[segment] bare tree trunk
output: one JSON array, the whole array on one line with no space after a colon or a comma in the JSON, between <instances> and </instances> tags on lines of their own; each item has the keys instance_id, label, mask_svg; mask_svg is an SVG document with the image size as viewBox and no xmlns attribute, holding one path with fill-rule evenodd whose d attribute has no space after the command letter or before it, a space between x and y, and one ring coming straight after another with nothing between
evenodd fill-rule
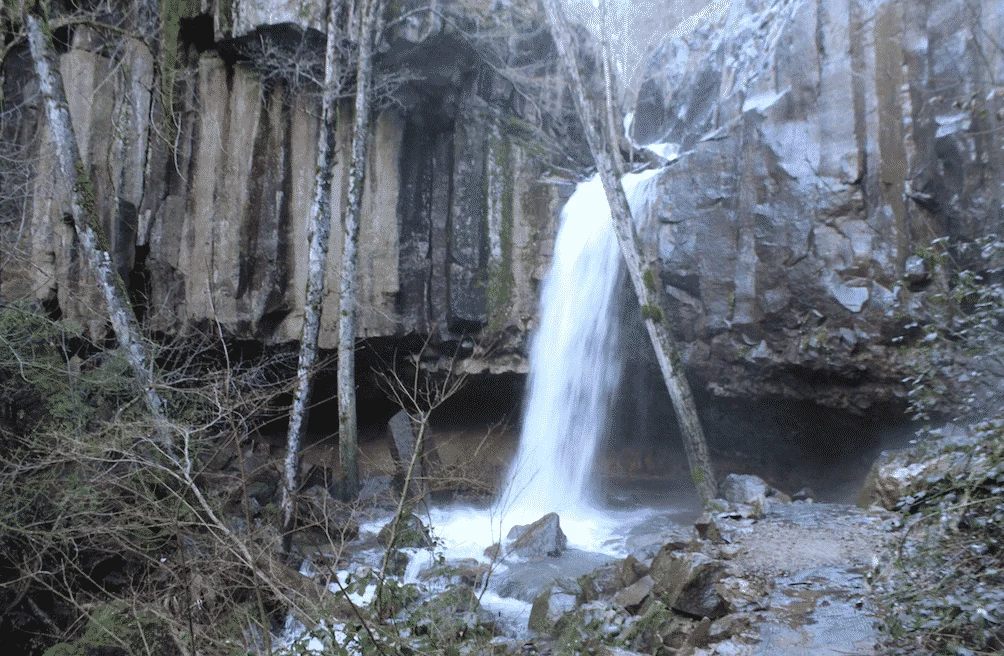
<instances>
[{"instance_id":1,"label":"bare tree trunk","mask_svg":"<svg viewBox=\"0 0 1004 656\"><path fill-rule=\"evenodd\" d=\"M559 0L543 0L556 48L568 75L580 119L608 199L618 239L662 373L670 395L681 431L692 476L705 503L716 496L717 486L709 458L707 446L690 387L682 367L679 351L662 308L662 291L657 261L646 262L642 243L633 222L629 205L618 175L620 169L616 143L609 145L602 134L613 131L611 126L601 129L605 122L594 112L580 75L574 43Z\"/></svg>"},{"instance_id":2,"label":"bare tree trunk","mask_svg":"<svg viewBox=\"0 0 1004 656\"><path fill-rule=\"evenodd\" d=\"M358 445L354 364L356 333L357 299L358 237L366 165L372 77L372 55L381 5L380 0L360 0L359 43L353 131L348 191L343 218L343 244L340 295L337 387L339 411L339 455L343 482L342 497L347 500L354 498L358 490Z\"/></svg>"},{"instance_id":3,"label":"bare tree trunk","mask_svg":"<svg viewBox=\"0 0 1004 656\"><path fill-rule=\"evenodd\" d=\"M30 49L43 98L61 175L72 184L70 201L73 223L82 249L105 299L111 324L119 344L124 352L137 383L142 389L145 401L157 427L158 439L166 450L171 448L171 433L163 400L155 387L152 361L141 338L139 328L123 281L116 269L108 250L107 240L97 209L94 190L86 168L81 159L70 117L63 83L48 31L41 18L29 13L26 17Z\"/></svg>"},{"instance_id":4,"label":"bare tree trunk","mask_svg":"<svg viewBox=\"0 0 1004 656\"><path fill-rule=\"evenodd\" d=\"M341 4L340 0L330 0L328 10L324 88L322 94L322 111L320 131L318 136L314 194L308 231L309 250L308 259L308 270L296 387L289 419L287 446L284 465L285 479L282 492L283 528L282 550L287 553L291 542L296 503L295 498L299 483L301 448L307 425L312 388L311 373L317 357L320 322L331 220L331 188L336 153L338 81L337 18Z\"/></svg>"}]
</instances>

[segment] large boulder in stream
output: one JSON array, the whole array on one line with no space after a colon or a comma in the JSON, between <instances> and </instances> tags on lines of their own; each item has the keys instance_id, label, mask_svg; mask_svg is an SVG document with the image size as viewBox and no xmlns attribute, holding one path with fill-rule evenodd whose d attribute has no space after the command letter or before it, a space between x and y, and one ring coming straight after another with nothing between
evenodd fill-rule
<instances>
[{"instance_id":1,"label":"large boulder in stream","mask_svg":"<svg viewBox=\"0 0 1004 656\"><path fill-rule=\"evenodd\" d=\"M549 513L531 524L514 526L507 535L507 542L506 553L529 559L540 559L548 556L557 558L567 547L567 539L560 527L559 516L555 513Z\"/></svg>"}]
</instances>

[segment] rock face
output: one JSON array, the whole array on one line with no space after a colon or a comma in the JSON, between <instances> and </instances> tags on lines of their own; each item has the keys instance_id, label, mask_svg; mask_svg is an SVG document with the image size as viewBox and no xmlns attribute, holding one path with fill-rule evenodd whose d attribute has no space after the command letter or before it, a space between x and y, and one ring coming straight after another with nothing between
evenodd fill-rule
<instances>
[{"instance_id":1,"label":"rock face","mask_svg":"<svg viewBox=\"0 0 1004 656\"><path fill-rule=\"evenodd\" d=\"M72 117L84 160L92 176L115 262L142 305L143 321L158 334L183 334L219 323L231 337L275 344L299 338L307 260L306 224L313 192L319 101L315 90L259 63L261 42L290 57L324 52L319 32L324 2L234 2L216 17L216 40L182 30L174 118L165 118L151 94L155 59L145 45L131 41L116 50L124 61L112 62L97 35L86 28L74 29L72 46L60 59ZM544 90L533 106L475 53L451 23L419 10L385 34L377 64L382 76L407 70L408 77L374 116L360 230L359 336L373 338L419 333L450 341L486 329L509 338L480 369L524 371L523 340L536 308L536 286L548 265L558 209L571 189L570 181L540 182L549 158L541 147L542 106L562 107L550 42L536 31L529 42L517 38L511 43ZM0 298L34 298L58 308L64 318L88 324L96 337L105 335L100 303L74 250L72 230L62 222L68 189L54 171L45 129L40 130L36 168L23 225L1 225L4 251L19 254L21 266L6 263L0 275ZM341 107L326 298L320 336L321 348L334 348L337 338L338 278L342 234L337 227L346 187L352 104ZM23 88L27 120L44 129L29 65L8 83ZM234 53L249 61L234 64Z\"/></svg>"},{"instance_id":2,"label":"rock face","mask_svg":"<svg viewBox=\"0 0 1004 656\"><path fill-rule=\"evenodd\" d=\"M669 159L643 232L670 296L667 312L685 345L684 360L697 385L726 396L802 399L859 412L902 395L897 338L924 313L921 301L933 275L914 251L942 234L961 240L1004 229L1004 92L1004 53L993 36L1004 32L999 0L736 0L715 3L665 38L649 61L633 116L632 139ZM235 61L263 42L320 52L323 2L239 0L212 4L212 35L182 29L173 120L156 109L154 55L139 41L125 40L114 63L96 33L81 26L60 61L74 123L119 270L130 280L147 326L157 333L176 336L218 324L232 337L273 344L298 339L306 271L306 223L312 191L318 111L316 94L282 77ZM477 55L448 20L400 2L404 17L379 46L381 71L410 71L393 100L374 117L360 238L360 336L370 338L431 334L445 342L490 329L506 337L489 360L468 363L478 371L525 371L525 340L536 312L536 290L550 260L558 210L571 185L546 176L541 134L571 155L561 165L583 171L583 144L555 76L557 67L545 28L511 39L507 53L543 82L539 96L528 100ZM18 257L0 265L0 299L35 298L103 336L101 308L63 220L67 189L55 174L44 129L40 131L24 220L0 223L0 250ZM13 104L23 99L26 121L39 127L38 97L28 66L9 67L5 95ZM331 235L326 308L335 308L341 231ZM336 343L338 312L324 312L319 344L329 349ZM335 212L344 194L347 157L337 158ZM339 141L342 154L350 140L351 106L344 106ZM471 2L464 5L472 20L499 4Z\"/></svg>"},{"instance_id":3,"label":"rock face","mask_svg":"<svg viewBox=\"0 0 1004 656\"><path fill-rule=\"evenodd\" d=\"M659 178L661 193L648 226L651 248L660 258L678 332L689 345L688 365L720 393L744 396L776 394L859 411L898 394L897 352L890 342L920 310L917 302L927 275L913 253L939 235L968 239L1004 228L1004 192L998 182L1004 172L1004 95L996 83L1004 72L1004 52L983 35L1002 34L1004 19L997 0L746 0L709 6L695 30L665 39L650 62L633 123L634 141L678 156ZM902 285L905 272L915 284Z\"/></svg>"}]
</instances>

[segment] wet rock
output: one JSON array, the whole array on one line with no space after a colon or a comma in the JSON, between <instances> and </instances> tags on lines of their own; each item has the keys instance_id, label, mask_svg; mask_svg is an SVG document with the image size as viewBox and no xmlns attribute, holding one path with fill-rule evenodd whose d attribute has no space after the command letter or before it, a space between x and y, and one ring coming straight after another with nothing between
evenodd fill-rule
<instances>
[{"instance_id":1,"label":"wet rock","mask_svg":"<svg viewBox=\"0 0 1004 656\"><path fill-rule=\"evenodd\" d=\"M630 555L628 558L602 566L583 576L578 580L583 591L583 602L589 602L599 599L608 599L620 590L633 584L647 572L647 568L634 557Z\"/></svg>"},{"instance_id":2,"label":"wet rock","mask_svg":"<svg viewBox=\"0 0 1004 656\"><path fill-rule=\"evenodd\" d=\"M638 531L629 536L625 542L625 546L629 552L635 556L637 560L650 562L662 548L667 547L673 550L686 550L695 542L695 532L689 527L662 524L657 527L645 527L649 530Z\"/></svg>"},{"instance_id":3,"label":"wet rock","mask_svg":"<svg viewBox=\"0 0 1004 656\"><path fill-rule=\"evenodd\" d=\"M745 631L749 630L752 624L749 615L735 613L727 615L712 622L709 628L707 638L709 642L717 642L729 639L740 635Z\"/></svg>"},{"instance_id":4,"label":"wet rock","mask_svg":"<svg viewBox=\"0 0 1004 656\"><path fill-rule=\"evenodd\" d=\"M773 587L771 583L758 577L734 576L727 576L718 581L715 586L717 594L725 603L729 613L737 613L764 610L769 607L769 596Z\"/></svg>"},{"instance_id":5,"label":"wet rock","mask_svg":"<svg viewBox=\"0 0 1004 656\"><path fill-rule=\"evenodd\" d=\"M602 652L599 652L604 656L644 656L639 652L633 651L617 647L604 647Z\"/></svg>"},{"instance_id":6,"label":"wet rock","mask_svg":"<svg viewBox=\"0 0 1004 656\"><path fill-rule=\"evenodd\" d=\"M535 559L560 556L567 546L567 539L560 527L560 521L557 513L550 513L530 525L513 526L507 535L507 543L506 552L522 558Z\"/></svg>"},{"instance_id":7,"label":"wet rock","mask_svg":"<svg viewBox=\"0 0 1004 656\"><path fill-rule=\"evenodd\" d=\"M703 513L695 522L694 527L700 539L709 541L715 544L724 542L723 536L713 516L707 513Z\"/></svg>"},{"instance_id":8,"label":"wet rock","mask_svg":"<svg viewBox=\"0 0 1004 656\"><path fill-rule=\"evenodd\" d=\"M311 530L319 534L325 539L345 542L356 538L359 533L359 525L352 507L332 497L324 486L317 485L310 488L300 495L298 503L298 524L300 528Z\"/></svg>"},{"instance_id":9,"label":"wet rock","mask_svg":"<svg viewBox=\"0 0 1004 656\"><path fill-rule=\"evenodd\" d=\"M913 255L906 259L904 267L905 279L911 285L916 286L924 284L930 280L930 274L924 259L916 255Z\"/></svg>"},{"instance_id":10,"label":"wet rock","mask_svg":"<svg viewBox=\"0 0 1004 656\"><path fill-rule=\"evenodd\" d=\"M428 529L418 517L413 514L399 520L394 538L394 547L399 548L425 548L433 545L433 541ZM388 546L391 538L392 522L389 522L379 530L378 540L384 547Z\"/></svg>"},{"instance_id":11,"label":"wet rock","mask_svg":"<svg viewBox=\"0 0 1004 656\"><path fill-rule=\"evenodd\" d=\"M655 583L651 576L645 575L634 583L622 589L614 595L613 601L629 612L636 612L651 593Z\"/></svg>"},{"instance_id":12,"label":"wet rock","mask_svg":"<svg viewBox=\"0 0 1004 656\"><path fill-rule=\"evenodd\" d=\"M771 489L769 485L759 477L751 475L728 474L720 486L720 494L727 502L738 504L752 504L759 500L762 504L767 497Z\"/></svg>"},{"instance_id":13,"label":"wet rock","mask_svg":"<svg viewBox=\"0 0 1004 656\"><path fill-rule=\"evenodd\" d=\"M686 645L697 623L693 620L678 616L659 600L648 602L642 615L626 627L621 637L623 643L632 649L648 654L665 653L677 653L665 649L677 650Z\"/></svg>"},{"instance_id":14,"label":"wet rock","mask_svg":"<svg viewBox=\"0 0 1004 656\"><path fill-rule=\"evenodd\" d=\"M725 575L725 564L700 553L682 553L663 550L654 560L649 574L656 582L653 591L666 605L681 613L700 618L705 617L716 619L728 613L728 605L714 585Z\"/></svg>"},{"instance_id":15,"label":"wet rock","mask_svg":"<svg viewBox=\"0 0 1004 656\"><path fill-rule=\"evenodd\" d=\"M577 608L581 589L577 582L569 578L559 578L543 589L533 601L528 626L531 630L543 635L554 635L562 630L564 617Z\"/></svg>"}]
</instances>

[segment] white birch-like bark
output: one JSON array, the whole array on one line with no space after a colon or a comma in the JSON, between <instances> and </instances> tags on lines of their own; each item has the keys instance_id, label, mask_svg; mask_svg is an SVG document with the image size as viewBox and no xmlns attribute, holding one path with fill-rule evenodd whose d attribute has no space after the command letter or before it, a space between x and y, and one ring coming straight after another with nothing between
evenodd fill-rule
<instances>
[{"instance_id":1,"label":"white birch-like bark","mask_svg":"<svg viewBox=\"0 0 1004 656\"><path fill-rule=\"evenodd\" d=\"M127 359L137 384L142 388L144 399L157 427L157 438L165 449L171 448L171 433L163 400L155 386L152 360L143 341L124 283L117 271L108 250L107 240L97 209L94 189L80 154L71 121L63 83L47 27L41 18L29 13L25 17L28 33L30 50L44 103L60 174L71 183L70 207L74 226L82 250L104 298L115 336Z\"/></svg>"},{"instance_id":2,"label":"white birch-like bark","mask_svg":"<svg viewBox=\"0 0 1004 656\"><path fill-rule=\"evenodd\" d=\"M308 229L308 270L296 384L289 421L281 505L283 513L283 550L288 551L292 534L296 505L295 498L299 485L302 443L306 432L312 389L311 373L317 358L318 343L331 220L331 191L336 152L338 82L337 19L341 4L341 0L330 0L328 10L325 62L325 76L322 100L321 126L318 137L314 192Z\"/></svg>"},{"instance_id":3,"label":"white birch-like bark","mask_svg":"<svg viewBox=\"0 0 1004 656\"><path fill-rule=\"evenodd\" d=\"M613 129L602 130L603 121L597 116L587 95L579 70L574 42L559 0L543 0L555 45L569 79L573 96L584 131L608 199L620 248L625 260L631 281L637 295L645 325L653 345L680 427L692 477L705 504L717 495L717 484L711 465L707 446L690 387L683 370L678 347L668 325L661 301L662 291L657 261L646 262L642 241L635 228L626 196L620 181L616 144L608 144L603 135Z\"/></svg>"},{"instance_id":4,"label":"white birch-like bark","mask_svg":"<svg viewBox=\"0 0 1004 656\"><path fill-rule=\"evenodd\" d=\"M339 324L337 390L339 414L339 455L343 485L342 494L346 500L354 498L358 490L358 444L355 383L355 356L357 300L358 238L366 166L372 87L372 56L380 10L380 0L360 0L359 41L351 159L349 164L347 197L342 220L343 244L339 306Z\"/></svg>"}]
</instances>

